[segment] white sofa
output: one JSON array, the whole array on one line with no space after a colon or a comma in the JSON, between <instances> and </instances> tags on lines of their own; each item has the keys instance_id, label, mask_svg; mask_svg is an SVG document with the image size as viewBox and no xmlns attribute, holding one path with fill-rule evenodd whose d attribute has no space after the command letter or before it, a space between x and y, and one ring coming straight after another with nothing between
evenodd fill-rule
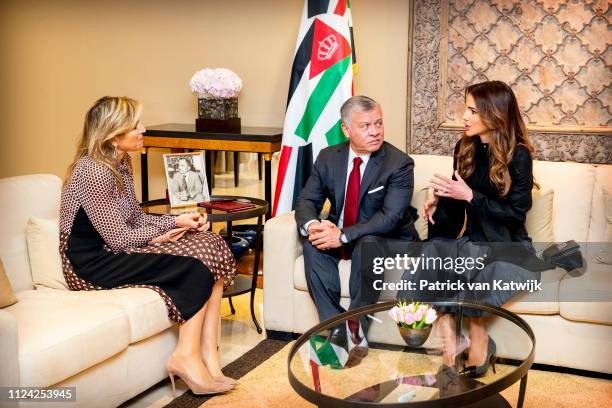
<instances>
[{"instance_id":1,"label":"white sofa","mask_svg":"<svg viewBox=\"0 0 612 408\"><path fill-rule=\"evenodd\" d=\"M521 295L505 307L521 316L532 328L536 337L535 362L608 373L612 372L612 302L570 302L577 297L563 297L569 289L582 291L583 298L596 293L599 299L612 299L612 266L590 262L586 273L579 278L571 278L561 269L544 273L541 278L546 288L554 294L553 301L535 303L536 294ZM293 214L286 214L267 221L265 225L264 257L264 323L267 330L294 333L303 333L319 322L316 310L307 290L301 247ZM533 164L535 176L543 191L554 189L553 224L555 241L600 242L605 240L606 218L603 187L612 192L612 165L595 166L587 164L537 161ZM503 357L520 358L522 345L528 337L518 338L516 327L500 319L490 321L489 331L498 344L498 353ZM411 155L415 162L415 191L426 186L434 172L448 172L452 167L452 157L428 155ZM342 291L341 303L346 307L349 301L348 278L350 271L349 261L340 261L340 272ZM373 324L369 336L375 341L382 338L381 330L397 330Z\"/></svg>"},{"instance_id":2,"label":"white sofa","mask_svg":"<svg viewBox=\"0 0 612 408\"><path fill-rule=\"evenodd\" d=\"M53 407L115 407L165 378L165 361L176 345L178 328L168 319L164 303L153 290L134 288L93 292L76 292L34 286L31 269L34 254L29 254L25 236L26 224L31 216L50 219L59 217L61 179L52 175L31 175L0 179L0 257L18 302L0 310L0 386L63 387L76 386L76 403L53 403Z\"/></svg>"}]
</instances>

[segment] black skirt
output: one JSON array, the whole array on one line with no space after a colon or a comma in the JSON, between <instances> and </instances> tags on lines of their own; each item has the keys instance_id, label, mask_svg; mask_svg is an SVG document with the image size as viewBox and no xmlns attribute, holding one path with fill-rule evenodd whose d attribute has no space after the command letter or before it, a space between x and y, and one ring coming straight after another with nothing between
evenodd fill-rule
<instances>
[{"instance_id":1,"label":"black skirt","mask_svg":"<svg viewBox=\"0 0 612 408\"><path fill-rule=\"evenodd\" d=\"M66 254L77 276L97 289L133 287L144 287L152 289L159 293L166 302L170 319L179 322L187 320L200 310L210 297L215 281L215 276L205 264L197 257L164 253L112 252L104 244L104 240L95 229L84 210L80 208L76 215L66 249ZM177 248L185 246L188 239L197 239L197 233L183 238Z\"/></svg>"}]
</instances>

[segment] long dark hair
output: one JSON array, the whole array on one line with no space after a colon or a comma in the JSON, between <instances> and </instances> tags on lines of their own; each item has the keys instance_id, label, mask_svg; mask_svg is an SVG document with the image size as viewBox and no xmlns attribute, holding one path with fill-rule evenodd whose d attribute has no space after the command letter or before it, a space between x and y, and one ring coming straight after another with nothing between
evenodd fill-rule
<instances>
[{"instance_id":1,"label":"long dark hair","mask_svg":"<svg viewBox=\"0 0 612 408\"><path fill-rule=\"evenodd\" d=\"M511 88L505 83L501 81L488 81L468 86L465 91L465 96L471 95L474 100L478 114L486 127L491 130L489 140L490 162L489 176L493 184L498 188L501 197L505 197L509 192L512 182L509 171L508 166L514 155L518 145L524 145L533 157L534 147L528 135L526 127L521 115L516 98ZM476 138L467 136L464 131L461 140L457 160L458 171L462 178L468 177L473 173L475 165ZM534 186L539 187L534 179Z\"/></svg>"}]
</instances>

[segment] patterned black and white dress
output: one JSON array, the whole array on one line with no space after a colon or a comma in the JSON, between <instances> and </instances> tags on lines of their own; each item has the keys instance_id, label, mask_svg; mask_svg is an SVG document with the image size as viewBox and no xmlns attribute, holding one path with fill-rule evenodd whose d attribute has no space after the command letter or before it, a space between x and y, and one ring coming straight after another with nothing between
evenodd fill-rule
<instances>
[{"instance_id":1,"label":"patterned black and white dress","mask_svg":"<svg viewBox=\"0 0 612 408\"><path fill-rule=\"evenodd\" d=\"M130 287L144 287L156 291L165 301L170 319L176 322L184 322L201 309L211 295L213 285L219 279L223 279L225 288L231 284L236 274L235 259L223 238L211 232L186 233L179 241L148 245L152 239L177 226L173 216L156 216L145 214L136 200L130 159L127 154L118 168L124 184L124 191L120 194L115 177L108 167L86 156L79 160L68 183L64 185L61 198L60 221L60 250L65 278L71 290L95 290Z\"/></svg>"}]
</instances>

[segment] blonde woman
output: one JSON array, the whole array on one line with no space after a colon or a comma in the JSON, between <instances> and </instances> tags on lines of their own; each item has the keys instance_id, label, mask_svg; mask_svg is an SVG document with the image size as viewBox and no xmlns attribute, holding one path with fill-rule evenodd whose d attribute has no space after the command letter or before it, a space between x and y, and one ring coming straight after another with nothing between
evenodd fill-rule
<instances>
[{"instance_id":1,"label":"blonde woman","mask_svg":"<svg viewBox=\"0 0 612 408\"><path fill-rule=\"evenodd\" d=\"M170 319L180 324L178 345L166 363L174 390L174 375L181 377L195 394L206 394L229 391L237 383L221 373L217 349L218 321L223 289L233 281L236 271L235 260L223 239L207 230L209 225L201 214L197 213L158 217L144 214L135 197L132 169L128 152L137 151L142 147L142 134L146 130L140 121L141 107L140 102L124 97L102 97L86 113L82 137L75 158L68 170L61 197L60 230L60 249L65 277L71 290L95 290L130 287L144 287L156 291L165 302ZM169 239L178 232L176 228L184 229L182 239Z\"/></svg>"}]
</instances>

